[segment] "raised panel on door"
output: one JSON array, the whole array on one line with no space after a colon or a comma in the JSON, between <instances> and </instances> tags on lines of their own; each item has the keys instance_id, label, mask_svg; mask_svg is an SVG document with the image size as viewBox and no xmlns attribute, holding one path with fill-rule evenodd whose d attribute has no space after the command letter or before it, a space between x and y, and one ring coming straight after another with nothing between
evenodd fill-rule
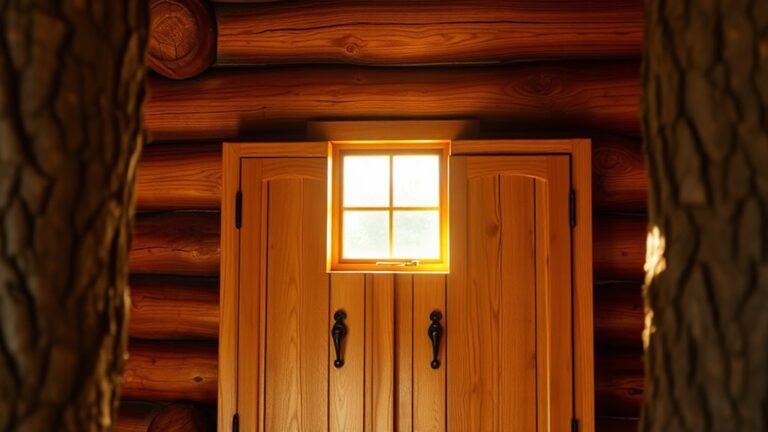
<instances>
[{"instance_id":1,"label":"raised panel on door","mask_svg":"<svg viewBox=\"0 0 768 432\"><path fill-rule=\"evenodd\" d=\"M451 159L451 271L448 276L447 301L447 430L452 431L559 431L569 427L571 418L570 279L551 272L570 273L568 223L569 164L566 156L462 156ZM564 347L553 349L552 343L565 343Z\"/></svg>"},{"instance_id":2,"label":"raised panel on door","mask_svg":"<svg viewBox=\"0 0 768 432\"><path fill-rule=\"evenodd\" d=\"M238 408L242 431L321 431L328 429L329 285L324 254L316 252L325 250L326 236L324 220L326 215L326 163L324 159L295 158L244 159L242 163L243 223L241 230L239 325Z\"/></svg>"}]
</instances>

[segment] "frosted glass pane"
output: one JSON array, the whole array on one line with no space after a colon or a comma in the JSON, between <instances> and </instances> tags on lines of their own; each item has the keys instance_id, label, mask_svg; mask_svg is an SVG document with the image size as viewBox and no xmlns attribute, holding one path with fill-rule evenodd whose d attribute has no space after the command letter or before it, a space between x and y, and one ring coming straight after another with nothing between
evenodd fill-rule
<instances>
[{"instance_id":1,"label":"frosted glass pane","mask_svg":"<svg viewBox=\"0 0 768 432\"><path fill-rule=\"evenodd\" d=\"M389 156L345 156L343 162L343 206L348 207L389 207L389 183L390 167Z\"/></svg>"},{"instance_id":2,"label":"frosted glass pane","mask_svg":"<svg viewBox=\"0 0 768 432\"><path fill-rule=\"evenodd\" d=\"M439 155L411 155L409 156L395 156L393 160L393 196L394 206L439 207Z\"/></svg>"},{"instance_id":3,"label":"frosted glass pane","mask_svg":"<svg viewBox=\"0 0 768 432\"><path fill-rule=\"evenodd\" d=\"M344 211L343 218L343 240L342 253L344 258L385 258L389 256L389 215L387 211Z\"/></svg>"},{"instance_id":4,"label":"frosted glass pane","mask_svg":"<svg viewBox=\"0 0 768 432\"><path fill-rule=\"evenodd\" d=\"M440 258L440 244L439 211L395 211L393 219L393 255L398 258Z\"/></svg>"}]
</instances>

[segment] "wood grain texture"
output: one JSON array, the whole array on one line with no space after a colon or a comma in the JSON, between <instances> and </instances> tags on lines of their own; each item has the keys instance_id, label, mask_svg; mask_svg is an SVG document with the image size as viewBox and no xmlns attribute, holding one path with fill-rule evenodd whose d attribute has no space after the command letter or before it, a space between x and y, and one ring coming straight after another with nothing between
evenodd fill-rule
<instances>
[{"instance_id":1,"label":"wood grain texture","mask_svg":"<svg viewBox=\"0 0 768 432\"><path fill-rule=\"evenodd\" d=\"M216 55L216 25L212 10L205 0L150 0L150 35L147 54L148 66L156 72L168 78L181 79L192 77L207 69L213 61Z\"/></svg>"},{"instance_id":2,"label":"wood grain texture","mask_svg":"<svg viewBox=\"0 0 768 432\"><path fill-rule=\"evenodd\" d=\"M349 331L342 344L342 354L345 364L340 368L331 368L329 372L329 432L362 431L364 426L365 394L365 346L366 304L365 274L336 273L331 275L331 314L341 309L347 313L346 325ZM329 362L335 361L335 352L330 350ZM332 315L326 328L330 329L335 322Z\"/></svg>"},{"instance_id":3,"label":"wood grain texture","mask_svg":"<svg viewBox=\"0 0 768 432\"><path fill-rule=\"evenodd\" d=\"M596 355L595 375L596 381L596 416L631 417L636 418L640 416L644 392L644 385L642 351L619 349L617 350L597 350Z\"/></svg>"},{"instance_id":4,"label":"wood grain texture","mask_svg":"<svg viewBox=\"0 0 768 432\"><path fill-rule=\"evenodd\" d=\"M645 260L646 226L647 222L645 216L624 215L616 214L598 214L593 221L594 231L594 276L596 280L642 280L644 276L643 265Z\"/></svg>"},{"instance_id":5,"label":"wood grain texture","mask_svg":"<svg viewBox=\"0 0 768 432\"><path fill-rule=\"evenodd\" d=\"M214 340L218 338L219 328L219 287L216 279L201 279L170 277L144 276L131 278L131 309L129 325L129 336L133 338L169 340L176 339L201 339Z\"/></svg>"},{"instance_id":6,"label":"wood grain texture","mask_svg":"<svg viewBox=\"0 0 768 432\"><path fill-rule=\"evenodd\" d=\"M220 140L243 137L272 130L302 130L307 121L322 119L350 120L361 119L423 119L473 118L489 124L495 123L524 130L601 130L637 133L639 126L638 101L639 97L638 64L633 61L591 63L573 62L470 67L380 69L376 68L329 66L270 68L247 71L217 71L192 80L177 82L156 77L150 78L148 102L145 107L145 124L153 140Z\"/></svg>"},{"instance_id":7,"label":"wood grain texture","mask_svg":"<svg viewBox=\"0 0 768 432\"><path fill-rule=\"evenodd\" d=\"M167 213L141 214L137 217L134 230L134 235L129 256L129 268L132 273L168 274L202 276L217 276L219 271L220 238L219 212L169 212Z\"/></svg>"},{"instance_id":8,"label":"wood grain texture","mask_svg":"<svg viewBox=\"0 0 768 432\"><path fill-rule=\"evenodd\" d=\"M611 1L556 1L544 2L533 0L509 2L481 0L469 3L458 0L369 2L356 0L340 0L321 2L306 1L240 6L216 6L218 30L217 64L346 63L372 65L390 65L492 62L523 60L579 58L640 57L643 33L643 4L631 0Z\"/></svg>"},{"instance_id":9,"label":"wood grain texture","mask_svg":"<svg viewBox=\"0 0 768 432\"><path fill-rule=\"evenodd\" d=\"M370 387L370 401L365 405L370 407L366 414L367 431L374 432L383 431L393 431L395 422L395 402L396 398L394 386L395 370L395 295L394 274L366 274L366 302L371 304L365 308L371 313L366 316L366 325L369 336L366 341L366 350L370 350L370 354L366 352L366 358L370 360L366 366L370 370L369 381L365 382L366 387Z\"/></svg>"},{"instance_id":10,"label":"wood grain texture","mask_svg":"<svg viewBox=\"0 0 768 432\"><path fill-rule=\"evenodd\" d=\"M122 396L124 400L145 401L170 401L185 400L203 403L215 403L217 394L217 346L213 342L150 341L132 340L128 348L129 358L127 359L123 375Z\"/></svg>"},{"instance_id":11,"label":"wood grain texture","mask_svg":"<svg viewBox=\"0 0 768 432\"><path fill-rule=\"evenodd\" d=\"M642 142L638 139L631 139L614 136L600 135L593 138L592 153L592 170L593 204L596 209L603 211L645 212L648 204L648 186L644 158L642 154Z\"/></svg>"},{"instance_id":12,"label":"wood grain texture","mask_svg":"<svg viewBox=\"0 0 768 432\"><path fill-rule=\"evenodd\" d=\"M221 194L221 146L216 143L170 143L146 146L139 164L137 179L137 210L219 209ZM602 211L644 212L647 206L647 182L640 140L629 139L614 135L598 135L593 138L592 165L592 176L594 207Z\"/></svg>"},{"instance_id":13,"label":"wood grain texture","mask_svg":"<svg viewBox=\"0 0 768 432\"><path fill-rule=\"evenodd\" d=\"M325 224L321 223L326 213L325 177L308 177L308 173L295 168L295 162L290 159L273 159L264 162L265 176L261 181L267 181L266 238L262 239L262 250L267 250L266 283L264 372L264 431L322 430L327 428L328 415L329 331L325 325L329 320L329 280L326 270L324 253L326 240ZM316 171L324 172L326 161L316 158L313 162ZM269 178L268 170L280 171L273 178ZM241 256L242 260L249 260L251 256Z\"/></svg>"},{"instance_id":14,"label":"wood grain texture","mask_svg":"<svg viewBox=\"0 0 768 432\"><path fill-rule=\"evenodd\" d=\"M644 326L644 318L642 294L641 290L642 282L630 282L596 283L594 289L595 319L595 344L599 347L620 347L637 350L642 349L641 333Z\"/></svg>"},{"instance_id":15,"label":"wood grain texture","mask_svg":"<svg viewBox=\"0 0 768 432\"><path fill-rule=\"evenodd\" d=\"M184 275L217 276L219 267L219 229L217 212L169 212L164 213L141 215L136 219L136 232L131 253L131 270L135 273L159 273ZM646 218L639 216L616 214L601 214L594 221L594 256L595 278L599 280L638 280L643 278L643 264L645 257L645 236Z\"/></svg>"},{"instance_id":16,"label":"wood grain texture","mask_svg":"<svg viewBox=\"0 0 768 432\"><path fill-rule=\"evenodd\" d=\"M411 338L412 346L411 368L412 378L412 430L422 432L442 432L446 430L446 375L448 360L445 353L449 335L446 302L446 292L447 286L446 275L414 274L412 278L413 289L412 294ZM438 369L433 369L430 364L433 356L433 348L427 332L431 323L430 316L433 311L438 311L444 316L440 322L444 331L437 359L442 363Z\"/></svg>"},{"instance_id":17,"label":"wood grain texture","mask_svg":"<svg viewBox=\"0 0 768 432\"><path fill-rule=\"evenodd\" d=\"M219 209L221 204L222 184L222 146L218 143L176 143L167 145L152 145L145 147L138 166L136 185L136 202L137 210L174 210L197 209Z\"/></svg>"},{"instance_id":18,"label":"wood grain texture","mask_svg":"<svg viewBox=\"0 0 768 432\"><path fill-rule=\"evenodd\" d=\"M120 404L116 428L117 432L206 432L210 430L207 415L202 408L194 404L183 403L163 404L143 402L124 402Z\"/></svg>"}]
</instances>

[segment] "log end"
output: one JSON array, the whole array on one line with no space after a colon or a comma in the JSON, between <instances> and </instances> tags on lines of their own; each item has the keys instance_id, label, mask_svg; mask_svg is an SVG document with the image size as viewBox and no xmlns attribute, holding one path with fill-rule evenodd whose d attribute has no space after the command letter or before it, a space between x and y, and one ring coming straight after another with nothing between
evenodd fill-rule
<instances>
[{"instance_id":1,"label":"log end","mask_svg":"<svg viewBox=\"0 0 768 432\"><path fill-rule=\"evenodd\" d=\"M214 61L216 54L216 39L215 20L212 10L205 0L152 0L150 6L151 21L148 54L148 64L154 71L168 78L177 79L184 79L193 77L205 71Z\"/></svg>"}]
</instances>

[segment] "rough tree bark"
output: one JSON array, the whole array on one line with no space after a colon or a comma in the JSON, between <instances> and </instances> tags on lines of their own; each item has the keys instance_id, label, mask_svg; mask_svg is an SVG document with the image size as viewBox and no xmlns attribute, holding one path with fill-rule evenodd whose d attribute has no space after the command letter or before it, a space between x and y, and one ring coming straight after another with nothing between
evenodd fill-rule
<instances>
[{"instance_id":1,"label":"rough tree bark","mask_svg":"<svg viewBox=\"0 0 768 432\"><path fill-rule=\"evenodd\" d=\"M79 0L0 0L0 431L105 431L114 428L120 370L123 364L126 341L127 256L132 226L134 173L143 138L140 111L144 96L144 57L148 22L146 1Z\"/></svg>"},{"instance_id":2,"label":"rough tree bark","mask_svg":"<svg viewBox=\"0 0 768 432\"><path fill-rule=\"evenodd\" d=\"M644 131L650 182L649 246L646 265L646 394L641 431L768 431L768 0L647 0L647 44L644 71Z\"/></svg>"}]
</instances>

